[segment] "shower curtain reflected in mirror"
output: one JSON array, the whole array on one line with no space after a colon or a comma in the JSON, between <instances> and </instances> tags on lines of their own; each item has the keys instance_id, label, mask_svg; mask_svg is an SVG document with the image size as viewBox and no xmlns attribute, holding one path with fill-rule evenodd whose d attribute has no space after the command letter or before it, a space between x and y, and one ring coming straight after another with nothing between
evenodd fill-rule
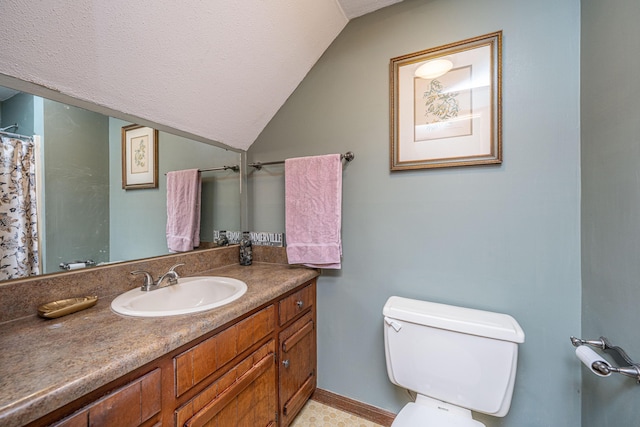
<instances>
[{"instance_id":1,"label":"shower curtain reflected in mirror","mask_svg":"<svg viewBox=\"0 0 640 427\"><path fill-rule=\"evenodd\" d=\"M12 279L24 277L39 273L38 227L37 222L35 144L31 138L19 139L2 136L0 147L0 280Z\"/></svg>"}]
</instances>

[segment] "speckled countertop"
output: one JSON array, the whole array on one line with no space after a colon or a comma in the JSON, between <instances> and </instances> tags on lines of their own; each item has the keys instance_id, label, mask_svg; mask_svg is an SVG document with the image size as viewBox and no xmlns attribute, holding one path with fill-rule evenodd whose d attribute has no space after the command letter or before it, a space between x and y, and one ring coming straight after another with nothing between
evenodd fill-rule
<instances>
[{"instance_id":1,"label":"speckled countertop","mask_svg":"<svg viewBox=\"0 0 640 427\"><path fill-rule=\"evenodd\" d=\"M7 427L20 426L35 420L132 371L256 308L317 276L317 270L277 264L255 263L248 267L232 265L207 271L198 275L216 275L236 278L248 283L247 293L238 300L226 306L201 313L161 318L137 318L121 316L110 309L110 303L115 296L100 299L95 307L56 319L46 320L31 316L0 325L0 425Z\"/></svg>"}]
</instances>

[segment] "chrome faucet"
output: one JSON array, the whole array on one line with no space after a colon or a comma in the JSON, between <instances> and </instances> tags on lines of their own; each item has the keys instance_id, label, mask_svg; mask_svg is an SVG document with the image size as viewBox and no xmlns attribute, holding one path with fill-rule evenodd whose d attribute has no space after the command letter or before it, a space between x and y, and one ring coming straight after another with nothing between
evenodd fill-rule
<instances>
[{"instance_id":1,"label":"chrome faucet","mask_svg":"<svg viewBox=\"0 0 640 427\"><path fill-rule=\"evenodd\" d=\"M136 275L140 274L145 276L144 282L140 289L143 291L149 291L163 287L177 284L180 277L178 273L175 270L175 268L185 265L184 263L180 263L172 266L166 273L159 277L158 281L155 283L151 275L151 274L146 271L140 270L133 271L129 274ZM163 285L166 280L167 284Z\"/></svg>"},{"instance_id":2,"label":"chrome faucet","mask_svg":"<svg viewBox=\"0 0 640 427\"><path fill-rule=\"evenodd\" d=\"M160 276L156 284L156 289L163 287L163 282L166 280L168 284L165 286L169 286L177 284L180 277L178 273L175 270L177 267L185 265L183 262L178 264L174 265L164 274Z\"/></svg>"},{"instance_id":3,"label":"chrome faucet","mask_svg":"<svg viewBox=\"0 0 640 427\"><path fill-rule=\"evenodd\" d=\"M154 285L154 282L152 277L148 272L140 270L135 270L137 271L133 271L129 274L136 275L145 275L144 283L141 287L142 292L143 291L150 291L152 286Z\"/></svg>"}]
</instances>

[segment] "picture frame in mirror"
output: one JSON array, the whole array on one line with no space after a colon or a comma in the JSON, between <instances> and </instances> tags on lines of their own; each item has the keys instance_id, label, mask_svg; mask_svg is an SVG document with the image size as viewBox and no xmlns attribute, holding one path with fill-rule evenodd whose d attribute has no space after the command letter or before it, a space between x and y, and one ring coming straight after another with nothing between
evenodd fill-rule
<instances>
[{"instance_id":1,"label":"picture frame in mirror","mask_svg":"<svg viewBox=\"0 0 640 427\"><path fill-rule=\"evenodd\" d=\"M158 131L159 130L135 124L122 127L122 188L126 190L139 189L158 188Z\"/></svg>"}]
</instances>

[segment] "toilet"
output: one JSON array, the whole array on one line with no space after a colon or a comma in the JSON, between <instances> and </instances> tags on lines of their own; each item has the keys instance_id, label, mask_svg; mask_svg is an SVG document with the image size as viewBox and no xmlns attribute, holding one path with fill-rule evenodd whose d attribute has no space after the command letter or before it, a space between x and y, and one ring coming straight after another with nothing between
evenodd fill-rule
<instances>
[{"instance_id":1,"label":"toilet","mask_svg":"<svg viewBox=\"0 0 640 427\"><path fill-rule=\"evenodd\" d=\"M518 343L524 343L524 332L515 319L509 315L393 296L387 300L383 309L385 348L387 371L391 382L417 394L415 401L408 404L399 412L391 427L484 427L483 423L473 419L471 410L501 418L508 413L512 398L517 366Z\"/></svg>"}]
</instances>

